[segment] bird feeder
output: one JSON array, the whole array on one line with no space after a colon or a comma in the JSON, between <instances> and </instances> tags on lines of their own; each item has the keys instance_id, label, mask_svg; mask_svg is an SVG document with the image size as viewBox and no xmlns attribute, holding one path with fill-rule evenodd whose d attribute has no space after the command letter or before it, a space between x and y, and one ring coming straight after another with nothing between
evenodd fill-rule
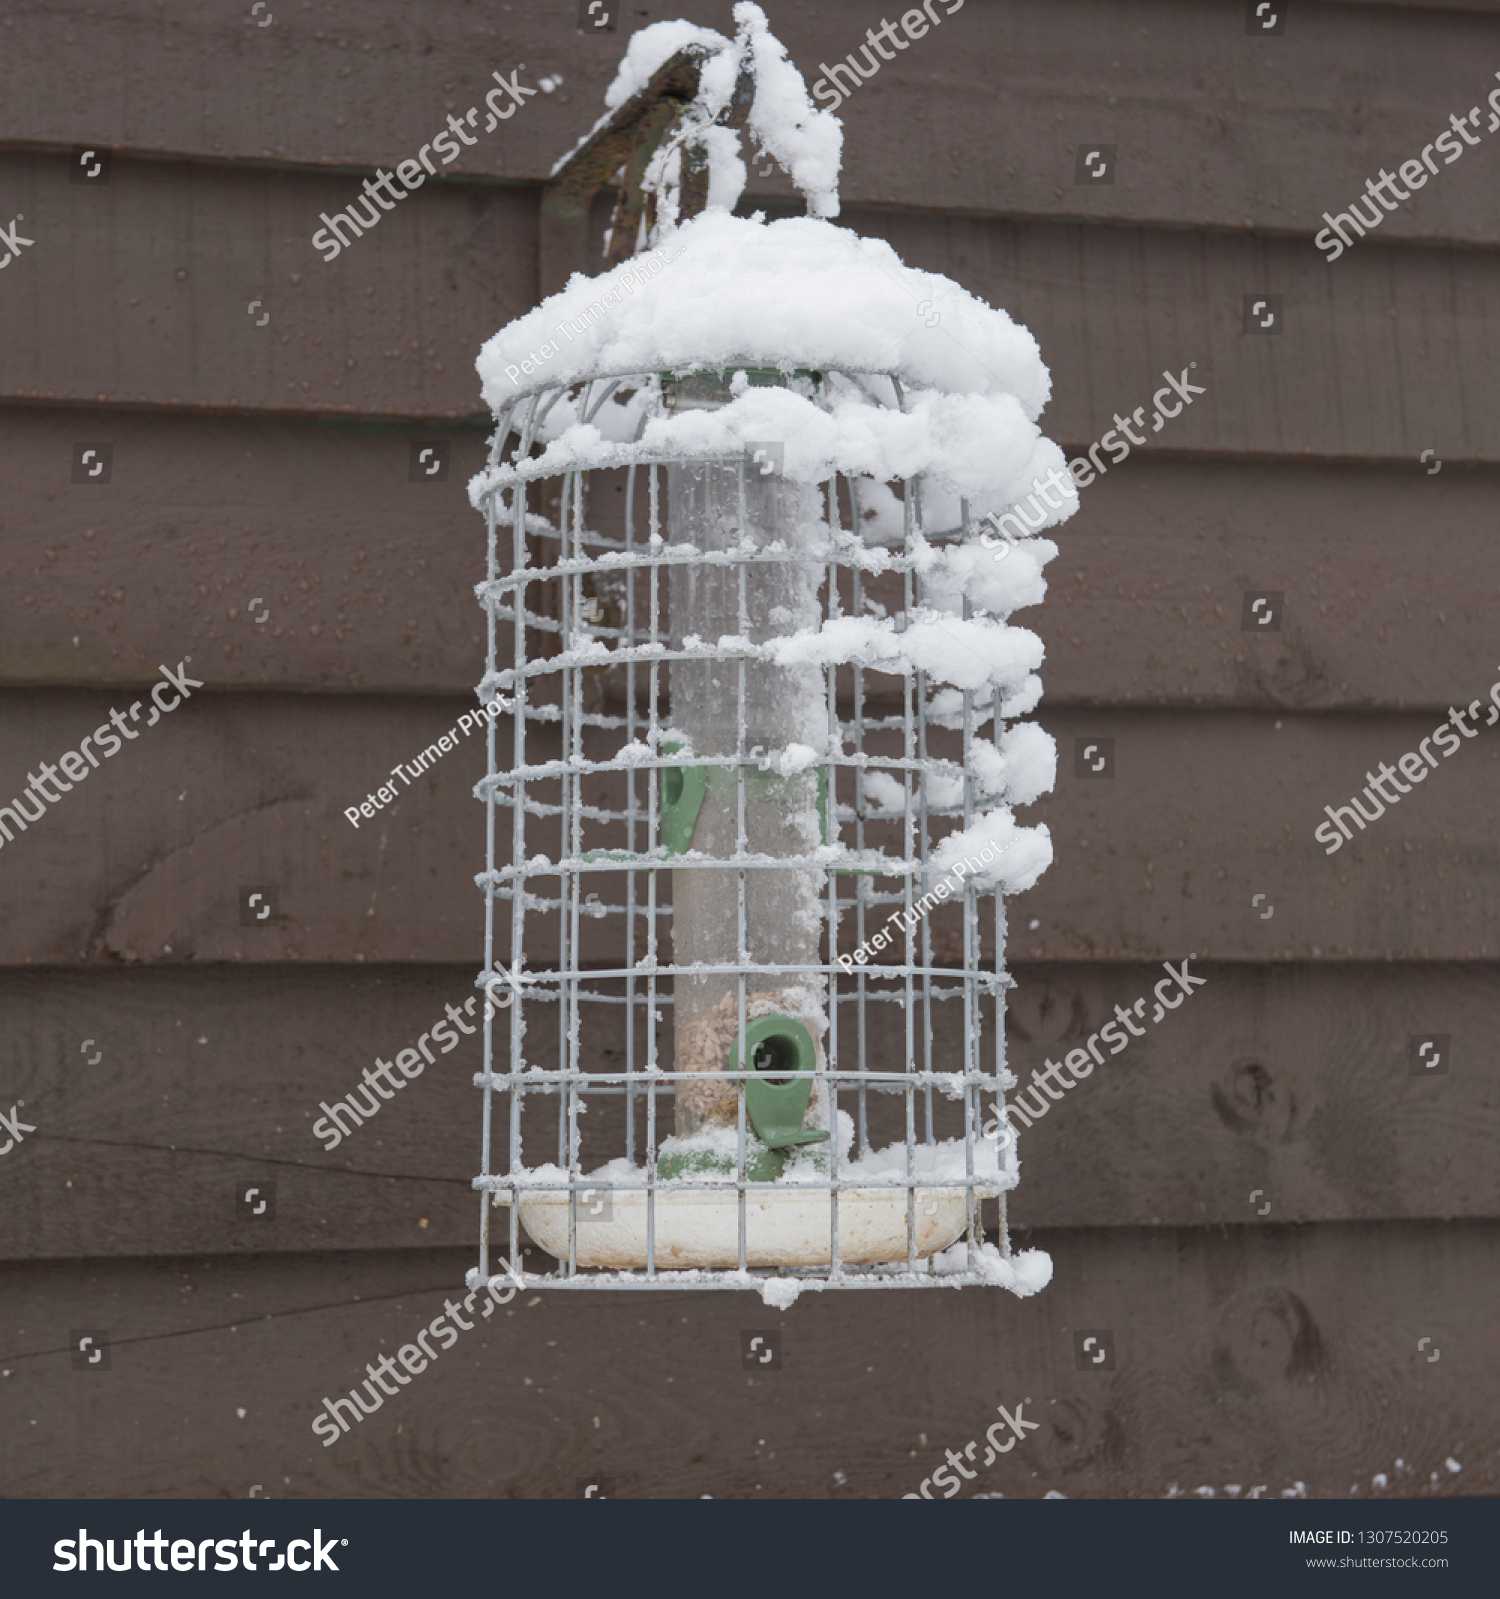
<instances>
[{"instance_id":1,"label":"bird feeder","mask_svg":"<svg viewBox=\"0 0 1500 1599\"><path fill-rule=\"evenodd\" d=\"M782 1305L804 1288L998 1284L1033 1293L1051 1274L1044 1254L1011 1255L1003 1207L1019 1169L1004 1123L1004 894L1028 888L1051 859L1046 828L1020 826L1011 810L1052 786L1053 741L1022 717L1039 699L1040 642L1005 617L1042 597L1047 539L980 543L981 516L1021 500L1063 457L1035 426L1049 383L1031 335L945 278L907 268L888 246L835 227L839 124L815 108L756 5L737 5L734 40L678 22L637 33L602 123L553 179L548 225L554 277L598 183L615 174L621 189L602 274L581 273L486 345L478 365L498 423L488 464L470 489L488 527L488 663L478 696L511 703L510 725L490 719L486 804L483 1116L479 1285L518 1271L527 1240L555 1262L526 1285L579 1289L753 1287ZM807 198L807 217L736 217L742 132L778 161Z\"/></svg>"}]
</instances>

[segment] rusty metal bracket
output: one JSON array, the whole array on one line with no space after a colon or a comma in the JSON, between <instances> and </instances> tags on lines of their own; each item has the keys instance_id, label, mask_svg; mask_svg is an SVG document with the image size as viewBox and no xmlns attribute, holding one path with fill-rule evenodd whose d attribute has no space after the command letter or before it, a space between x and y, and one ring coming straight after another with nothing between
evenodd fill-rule
<instances>
[{"instance_id":1,"label":"rusty metal bracket","mask_svg":"<svg viewBox=\"0 0 1500 1599\"><path fill-rule=\"evenodd\" d=\"M708 53L702 46L688 46L674 54L654 75L646 87L624 104L556 169L543 191L540 233L540 284L543 297L561 290L575 271L599 270L589 259L587 231L590 207L596 195L623 166L626 170L621 206L617 206L614 240L619 241L629 230L626 214L638 221L644 198L641 188L645 170L667 130L697 96L702 62Z\"/></svg>"},{"instance_id":2,"label":"rusty metal bracket","mask_svg":"<svg viewBox=\"0 0 1500 1599\"><path fill-rule=\"evenodd\" d=\"M653 76L647 86L623 105L555 170L543 191L540 232L540 287L543 298L562 289L574 272L593 272L620 264L634 255L640 220L655 200L644 188L645 174L662 141L680 121L697 96L702 65L711 52L702 45L688 45L673 55ZM601 263L589 259L588 221L593 199L619 173L623 173L609 247ZM707 202L708 164L696 140L684 153L680 215L683 220L700 212ZM747 63L740 71L732 98L716 121L734 129L744 128L754 99L754 77Z\"/></svg>"}]
</instances>

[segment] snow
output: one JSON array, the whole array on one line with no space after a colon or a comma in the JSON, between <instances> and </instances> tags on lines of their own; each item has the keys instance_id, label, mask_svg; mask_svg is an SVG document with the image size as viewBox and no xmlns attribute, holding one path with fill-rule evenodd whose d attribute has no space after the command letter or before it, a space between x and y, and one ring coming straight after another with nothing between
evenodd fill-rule
<instances>
[{"instance_id":1,"label":"snow","mask_svg":"<svg viewBox=\"0 0 1500 1599\"><path fill-rule=\"evenodd\" d=\"M863 774L863 794L870 809L902 813L906 803L906 790L896 778L884 772L873 771Z\"/></svg>"},{"instance_id":2,"label":"snow","mask_svg":"<svg viewBox=\"0 0 1500 1599\"><path fill-rule=\"evenodd\" d=\"M1003 800L1009 805L1027 805L1052 788L1056 773L1056 745L1053 737L1035 724L1022 722L1003 731L996 743L975 735L971 741L967 768L976 800ZM906 790L897 776L874 768L863 773L863 794L868 815L902 815L906 804ZM928 809L960 808L964 797L964 772L954 764L933 762L925 773ZM840 818L854 816L852 807L840 806ZM913 805L917 805L917 788L913 784Z\"/></svg>"},{"instance_id":3,"label":"snow","mask_svg":"<svg viewBox=\"0 0 1500 1599\"><path fill-rule=\"evenodd\" d=\"M1061 449L1043 436L1016 396L911 390L904 411L874 402L860 385L833 373L816 398L782 386L748 387L722 407L651 414L656 396L643 387L635 395L636 410L607 404L587 423L569 398L554 405L541 432L547 444L542 455L484 471L472 481L471 500L520 480L684 456L735 459L768 440L781 445L780 474L795 482L824 483L836 473L880 480L920 477L977 506L1007 505L1029 492L1029 485L1064 463ZM691 313L699 293L689 248L684 248L651 281L623 296L610 312L591 321L541 308L553 320L550 328L527 328L535 312L489 341L479 359L486 400L497 409L518 392L512 373L561 329L574 340L544 361L540 372L550 381L570 383L593 375L719 364L731 369L743 362L775 367L796 344L766 323L743 333L757 342L748 351L723 342L711 352L684 346L679 333L689 314L658 323L672 312ZM1057 550L1047 541L1026 541L1038 545L1031 561L1016 561L1014 574L978 544L947 582L955 612L968 585L1006 610L1040 599L1039 568ZM897 365L897 340L885 340L882 349L853 349L863 339L847 338L845 354ZM684 232L720 225L758 229L757 222L707 215L688 224ZM643 303L656 288L678 291L659 307ZM1055 523L1077 508L1075 497L1047 515ZM826 323L820 361L834 352ZM827 226L796 219L769 227ZM599 291L586 282L582 293L596 299ZM779 290L784 305L798 303Z\"/></svg>"},{"instance_id":4,"label":"snow","mask_svg":"<svg viewBox=\"0 0 1500 1599\"><path fill-rule=\"evenodd\" d=\"M1017 824L1008 806L981 813L967 829L956 831L939 842L932 851L931 870L933 878L961 873L965 885L981 891L1015 895L1033 886L1054 858L1049 830L1044 823L1028 827ZM978 862L974 870L966 863ZM990 860L981 859L988 851Z\"/></svg>"},{"instance_id":5,"label":"snow","mask_svg":"<svg viewBox=\"0 0 1500 1599\"><path fill-rule=\"evenodd\" d=\"M1056 780L1057 756L1055 739L1036 723L1019 723L1002 732L995 747L977 738L972 745L971 759L981 792L1004 797L1009 805L1026 805L1053 789Z\"/></svg>"},{"instance_id":6,"label":"snow","mask_svg":"<svg viewBox=\"0 0 1500 1599\"><path fill-rule=\"evenodd\" d=\"M682 20L667 20L652 24L633 33L614 79L604 94L605 104L612 112L645 88L654 74L680 49L695 44L716 52L732 49L731 41L715 30Z\"/></svg>"},{"instance_id":7,"label":"snow","mask_svg":"<svg viewBox=\"0 0 1500 1599\"><path fill-rule=\"evenodd\" d=\"M1010 626L981 615L965 619L917 606L906 613L901 631L893 619L848 616L825 619L817 633L801 632L763 646L769 658L784 666L854 664L898 674L911 668L926 673L931 680L969 690L995 687L1013 695L1025 695L1033 687L1040 698L1040 680L1032 676L1043 660L1042 641L1028 630Z\"/></svg>"},{"instance_id":8,"label":"snow","mask_svg":"<svg viewBox=\"0 0 1500 1599\"><path fill-rule=\"evenodd\" d=\"M802 1290L803 1284L795 1277L769 1277L758 1280L762 1301L767 1307L784 1311L794 1303Z\"/></svg>"},{"instance_id":9,"label":"snow","mask_svg":"<svg viewBox=\"0 0 1500 1599\"><path fill-rule=\"evenodd\" d=\"M837 184L842 152L842 124L830 112L814 107L802 76L772 33L761 6L743 0L733 8L737 31L733 41L714 30L680 20L656 22L635 33L604 100L611 113L645 88L656 71L678 50L695 45L709 52L701 67L699 92L686 125L690 136L706 141L710 157L710 202L731 210L741 197L747 176L733 130L713 126L714 119L727 107L743 64L752 65L756 90L746 129L758 147L775 157L807 199L812 215L835 216L839 209ZM659 159L663 171L676 154L664 152ZM680 180L680 163L671 176Z\"/></svg>"},{"instance_id":10,"label":"snow","mask_svg":"<svg viewBox=\"0 0 1500 1599\"><path fill-rule=\"evenodd\" d=\"M984 892L1018 893L1032 886L1053 858L1048 828L1019 826L1012 813L1054 786L1056 741L1036 725L1002 725L1035 709L1041 695L1042 641L1008 617L1045 597L1044 569L1059 547L1040 533L1069 519L1079 504L1063 453L1038 425L1052 385L1035 338L1008 315L943 275L907 266L889 244L835 225L843 132L836 117L811 105L805 82L754 3L734 5L735 37L682 20L657 22L634 33L605 96L606 121L683 47L703 51L698 97L647 170L657 228L625 265L569 284L487 340L476 362L485 403L515 420L536 410L517 399L542 396L534 452L484 470L470 484L471 500L565 472L686 459L741 461L758 445L776 444L776 471L798 485L847 478L853 493L853 532L811 522L794 530L800 553L875 572L913 570L918 598L897 618L870 604L868 615L778 619L783 636L758 645L703 624L670 655L768 659L787 669L849 665L929 680L928 720L949 728L995 719L994 739L971 736L966 770L939 760L927 768L926 797L941 810L974 800L972 823L933 847L926 885L948 875ZM1014 1143L895 1144L851 1162L854 1122L840 1111L835 1146L808 1146L787 1160L783 1184L825 1189L832 1159L842 1183L917 1189L963 1184L968 1161L981 1192L999 1194L1018 1182ZM960 1241L927 1264L935 1280L976 1275L1024 1296L1051 1281L1052 1260L1036 1249L1010 1257ZM732 215L744 191L750 147L776 158L806 197L809 215L776 220ZM551 657L552 669L660 657L665 647L592 640ZM978 543L979 518L1025 504L1042 515L1031 536L997 550ZM708 209L679 222L683 156L695 142L709 160ZM784 777L816 767L831 751L802 728L798 739L756 757ZM709 370L734 374L725 404L678 404L673 376ZM904 813L910 775L867 769L862 782L871 810ZM740 1136L730 1128L663 1143L660 1154L700 1152L736 1163ZM783 1311L818 1279L744 1276L769 1306ZM716 122L748 69L757 88L744 135ZM619 1187L645 1188L646 1170L621 1157L593 1175ZM568 1187L569 1173L552 1164L516 1173L519 1188ZM629 743L618 759L627 766L660 760L665 735ZM588 564L628 572L642 552L605 552ZM808 849L808 867L848 863L838 844ZM488 675L489 689L511 688L512 670ZM808 1015L822 1015L827 996L809 992ZM742 559L731 550L693 554L705 561ZM528 507L527 528L547 527ZM747 1155L764 1147L746 1131ZM815 1100L809 1126L828 1109ZM612 396L596 380L621 382Z\"/></svg>"},{"instance_id":11,"label":"snow","mask_svg":"<svg viewBox=\"0 0 1500 1599\"><path fill-rule=\"evenodd\" d=\"M928 394L929 424L950 448L981 446L1014 453L1020 446L1009 431L1036 420L1050 395L1050 378L1033 336L1010 318L942 275L907 267L889 244L808 216L767 222L710 208L661 239L662 254L676 257L629 292L621 287L634 262L592 278L576 273L568 286L490 338L477 360L486 399L493 407L515 394L504 368L530 356L567 321L576 322L600 295L619 290L619 303L575 334L570 327L543 371L548 380L566 384L600 372L645 372L749 363L782 368L897 374L908 388ZM991 401L1001 409L933 409L939 396L968 396ZM941 306L942 323L930 329L917 307L925 300ZM1066 464L1056 446L1038 465L1038 476ZM1000 509L1030 493L1030 477L993 509ZM997 421L1008 427L999 437L987 430Z\"/></svg>"},{"instance_id":12,"label":"snow","mask_svg":"<svg viewBox=\"0 0 1500 1599\"><path fill-rule=\"evenodd\" d=\"M1048 539L1036 538L1016 543L1005 561L996 561L993 552L974 541L938 547L923 540L914 541L915 567L923 578L928 603L941 610L961 615L965 598L977 609L1003 619L1015 610L1041 603L1047 590L1041 569L1058 554L1058 546ZM924 507L924 518L931 524Z\"/></svg>"},{"instance_id":13,"label":"snow","mask_svg":"<svg viewBox=\"0 0 1500 1599\"><path fill-rule=\"evenodd\" d=\"M920 1190L961 1184L965 1181L966 1157L962 1138L912 1145L912 1177L908 1179L906 1144L898 1142L851 1161L845 1156L854 1136L853 1119L843 1110L839 1111L841 1155L837 1174L840 1182L850 1186L904 1186L909 1180ZM737 1162L738 1132L734 1126L708 1128L690 1137L667 1136L662 1142L658 1156L693 1154L711 1156L732 1166ZM976 1140L973 1150L974 1177L990 1197L1016 1186L1017 1172L1014 1162L1001 1163L996 1140ZM829 1180L826 1143L791 1151L780 1184L826 1188ZM606 1183L622 1189L644 1190L647 1184L647 1170L621 1155L575 1181ZM521 1190L565 1189L573 1179L557 1164L545 1163L534 1168L515 1166L511 1172ZM657 1180L657 1192L671 1192L679 1184L691 1189L701 1183L701 1172L670 1181ZM766 1148L747 1126L746 1137L747 1163Z\"/></svg>"},{"instance_id":14,"label":"snow","mask_svg":"<svg viewBox=\"0 0 1500 1599\"><path fill-rule=\"evenodd\" d=\"M1006 1259L994 1244L982 1244L971 1257L967 1241L960 1241L932 1258L932 1270L939 1276L976 1270L991 1284L1008 1289L1019 1297L1030 1297L1050 1284L1054 1268L1050 1255L1041 1250L1025 1250Z\"/></svg>"},{"instance_id":15,"label":"snow","mask_svg":"<svg viewBox=\"0 0 1500 1599\"><path fill-rule=\"evenodd\" d=\"M822 752L802 743L791 742L784 749L771 752L762 762L763 769L773 770L783 777L788 777L814 766L819 760Z\"/></svg>"},{"instance_id":16,"label":"snow","mask_svg":"<svg viewBox=\"0 0 1500 1599\"><path fill-rule=\"evenodd\" d=\"M813 106L802 77L770 30L760 6L742 1L733 11L756 72L756 95L747 127L763 148L777 160L807 198L812 214L828 218L839 214L838 184L842 152L842 123L830 112Z\"/></svg>"}]
</instances>

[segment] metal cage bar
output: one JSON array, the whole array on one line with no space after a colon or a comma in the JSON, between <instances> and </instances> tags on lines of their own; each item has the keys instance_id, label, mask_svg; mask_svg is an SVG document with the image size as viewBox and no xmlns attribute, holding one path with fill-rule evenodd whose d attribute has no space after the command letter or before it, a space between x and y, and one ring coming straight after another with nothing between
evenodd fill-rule
<instances>
[{"instance_id":1,"label":"metal cage bar","mask_svg":"<svg viewBox=\"0 0 1500 1599\"><path fill-rule=\"evenodd\" d=\"M824 670L829 748L819 759L823 946L817 963L752 960L746 893L752 873L807 869L807 858L750 850L746 792L764 757L745 748L747 669L759 646L672 647L663 612L662 573L689 560L736 569L736 638L751 638L747 583L752 563L800 564L817 570L822 617L864 616L868 591L859 479L829 479L822 503L826 540L811 549L695 551L674 544L665 525L662 471L700 459L617 449L607 463L547 474L533 460L547 414L570 392L577 416L594 419L624 384L661 396L660 374L602 373L583 386L541 385L517 396L498 424L489 464L506 472L480 496L488 529L485 583L487 661L480 697L514 696L510 761L501 762L496 724L489 720L486 776L477 792L486 805L483 1062L478 1280L491 1280L493 1207L508 1204L508 1270L520 1274L520 1205L527 1194L566 1195L568 1244L551 1271L522 1273L528 1287L737 1289L777 1274L819 1287L941 1287L990 1282L973 1256L984 1241L980 1201L997 1189L996 1173L979 1169L985 1098L1004 1111L1004 903L994 895L994 970L982 969L981 893L963 884L957 962L937 955L932 917L915 914L916 895L942 837L975 821L974 741L989 720L1000 730L999 696L979 707L965 690L960 727L933 743L925 675L829 664ZM753 1176L744 1080L737 1075L734 1173L660 1177L660 1091L725 1073L663 1068L661 1025L674 997L663 989L687 972L733 975L738 1038L748 1034L751 976L807 979L824 995L826 1060L817 1077L832 1147L821 1177L799 1170L799 1191L828 1194L829 1260L822 1266L749 1267L747 1211L758 1193L783 1185ZM676 756L665 748L663 667L708 656L732 663L738 730L733 756ZM732 869L735 885L735 964L663 960L662 924L672 925L670 872ZM733 776L735 851L695 861L669 855L663 839L662 774L698 767ZM658 1199L685 1191L735 1196L738 1268L664 1269L657 1257ZM577 1264L581 1197L645 1194L645 1265L612 1271ZM905 1258L874 1266L841 1259L840 1198L856 1188L905 1195ZM918 544L972 533L967 503L958 529L925 529L919 482L902 484L904 543L882 552L881 569L899 575L905 616L922 604ZM938 1270L918 1253L919 1196L937 1188L963 1190L965 1262ZM590 1102L619 1108L626 1176L587 1175ZM840 928L850 924L862 950L894 907L902 923L899 960L840 967ZM942 1125L933 1091L957 1097L963 1171L923 1175L921 1149L936 1147ZM868 1171L880 1101L899 1101L901 1166L878 1177ZM871 1036L892 1003L903 1009L904 1070L872 1069ZM624 478L619 533L589 525L591 477L607 471ZM528 1129L527 1102L557 1096L556 1165L536 1168L539 1128ZM620 1068L587 1070L585 1035L597 1015L619 1043ZM952 1071L938 1070L936 1014L957 1000L962 1042ZM510 1000L495 1003L497 919L509 908ZM528 1030L552 1016L557 1032L554 1069L526 1057ZM527 965L529 929L556 926L556 965ZM885 382L898 409L906 397L889 374L842 374L874 396ZM873 772L899 783L901 809L872 802ZM737 471L740 528L749 525L744 458ZM600 674L613 674L622 711L609 709ZM1009 1255L1003 1187L998 1196L1000 1253ZM509 1011L508 1061L495 1034L502 1008ZM500 854L501 814L510 812L509 861ZM497 1095L505 1115L504 1157L496 1145ZM985 1027L993 1027L993 1069L984 1069ZM602 886L584 904L585 878ZM843 1116L854 1142L842 1153ZM507 665L501 629L512 629Z\"/></svg>"}]
</instances>

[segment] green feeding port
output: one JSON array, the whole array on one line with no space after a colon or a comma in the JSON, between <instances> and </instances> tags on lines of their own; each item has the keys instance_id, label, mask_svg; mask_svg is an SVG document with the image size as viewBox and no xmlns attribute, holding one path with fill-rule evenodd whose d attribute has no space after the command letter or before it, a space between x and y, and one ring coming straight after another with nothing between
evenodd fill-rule
<instances>
[{"instance_id":1,"label":"green feeding port","mask_svg":"<svg viewBox=\"0 0 1500 1599\"><path fill-rule=\"evenodd\" d=\"M660 839L669 856L683 854L691 847L692 837L707 790L707 772L697 767L659 769L661 806L660 817ZM599 849L587 852L583 859L590 863L599 860L631 862L636 858L628 851ZM679 743L670 743L662 746L662 754L676 754L683 746Z\"/></svg>"},{"instance_id":2,"label":"green feeding port","mask_svg":"<svg viewBox=\"0 0 1500 1599\"><path fill-rule=\"evenodd\" d=\"M801 1127L811 1097L813 1081L811 1075L816 1066L816 1050L807 1026L794 1018L782 1015L762 1016L750 1022L741 1040L736 1041L734 1070L740 1073L747 1052L752 1070L745 1080L746 1112L759 1138L771 1149L779 1150L828 1140L828 1132Z\"/></svg>"},{"instance_id":3,"label":"green feeding port","mask_svg":"<svg viewBox=\"0 0 1500 1599\"><path fill-rule=\"evenodd\" d=\"M658 1180L665 1181L696 1175L733 1176L736 1169L734 1160L719 1157L706 1152L664 1154L658 1161L657 1170ZM780 1178L784 1169L784 1156L779 1150L747 1148L746 1175L749 1182L773 1182Z\"/></svg>"},{"instance_id":4,"label":"green feeding port","mask_svg":"<svg viewBox=\"0 0 1500 1599\"><path fill-rule=\"evenodd\" d=\"M669 855L681 855L690 848L694 830L707 790L707 773L700 767L660 768L661 815L660 820L661 840ZM682 744L673 742L662 746L663 754L671 755L681 750Z\"/></svg>"},{"instance_id":5,"label":"green feeding port","mask_svg":"<svg viewBox=\"0 0 1500 1599\"><path fill-rule=\"evenodd\" d=\"M694 829L706 795L708 782L706 770L696 767L660 769L661 814L660 825L661 840L669 855L679 855L690 849ZM816 770L816 804L822 845L829 844L831 810L827 767L819 766ZM763 802L771 797L770 786L763 781L757 785L752 777L749 798ZM873 875L862 868L838 867L834 871L846 875ZM597 856L626 859L624 852L600 852L592 852L589 858ZM677 753L682 747L678 742L662 746L664 755ZM774 782L783 785L789 780L777 778Z\"/></svg>"},{"instance_id":6,"label":"green feeding port","mask_svg":"<svg viewBox=\"0 0 1500 1599\"><path fill-rule=\"evenodd\" d=\"M795 1147L828 1141L829 1132L801 1127L814 1086L810 1075L816 1068L816 1049L805 1024L784 1014L759 1017L749 1023L743 1039L749 1050L751 1073L745 1080L746 1112L750 1126L764 1148L747 1150L746 1175L751 1182L772 1182L783 1175L786 1154ZM658 1163L658 1176L665 1181L698 1173L726 1174L734 1171L733 1161L706 1152L664 1155ZM737 1038L733 1061L735 1072L741 1071L745 1051Z\"/></svg>"}]
</instances>

